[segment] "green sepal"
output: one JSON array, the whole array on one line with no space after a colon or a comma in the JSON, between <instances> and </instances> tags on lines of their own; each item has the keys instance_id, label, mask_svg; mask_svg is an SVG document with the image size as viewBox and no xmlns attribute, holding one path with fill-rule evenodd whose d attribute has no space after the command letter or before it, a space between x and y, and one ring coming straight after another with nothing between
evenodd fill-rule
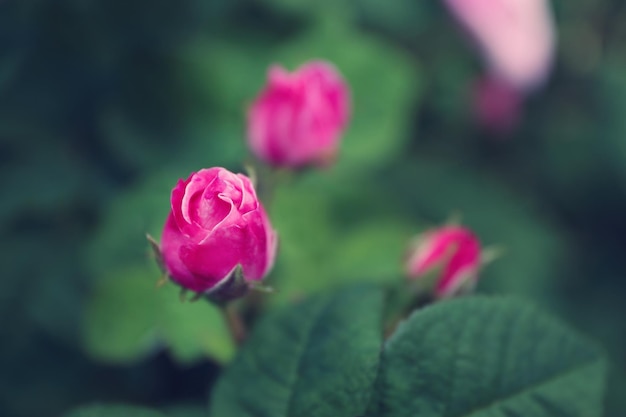
<instances>
[{"instance_id":1,"label":"green sepal","mask_svg":"<svg viewBox=\"0 0 626 417\"><path fill-rule=\"evenodd\" d=\"M242 267L239 263L230 274L211 289L203 294L202 295L211 302L220 306L222 306L233 300L238 299L246 295L250 288L244 277Z\"/></svg>"},{"instance_id":2,"label":"green sepal","mask_svg":"<svg viewBox=\"0 0 626 417\"><path fill-rule=\"evenodd\" d=\"M149 234L146 234L147 241L148 241L156 262L160 270L165 274L167 273L164 262L159 243Z\"/></svg>"}]
</instances>

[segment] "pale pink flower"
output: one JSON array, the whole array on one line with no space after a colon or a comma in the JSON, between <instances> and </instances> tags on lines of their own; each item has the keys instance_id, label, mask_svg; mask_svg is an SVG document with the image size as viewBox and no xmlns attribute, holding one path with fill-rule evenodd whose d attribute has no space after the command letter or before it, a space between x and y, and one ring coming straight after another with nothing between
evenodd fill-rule
<instances>
[{"instance_id":1,"label":"pale pink flower","mask_svg":"<svg viewBox=\"0 0 626 417\"><path fill-rule=\"evenodd\" d=\"M445 0L449 9L473 37L488 63L491 71L495 75L521 90L531 90L541 84L547 76L552 64L555 45L555 32L553 18L548 0Z\"/></svg>"}]
</instances>

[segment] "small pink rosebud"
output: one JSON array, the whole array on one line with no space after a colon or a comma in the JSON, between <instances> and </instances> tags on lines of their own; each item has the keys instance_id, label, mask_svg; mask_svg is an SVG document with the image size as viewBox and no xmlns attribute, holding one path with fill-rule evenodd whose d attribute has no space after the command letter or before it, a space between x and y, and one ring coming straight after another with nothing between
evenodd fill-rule
<instances>
[{"instance_id":1,"label":"small pink rosebud","mask_svg":"<svg viewBox=\"0 0 626 417\"><path fill-rule=\"evenodd\" d=\"M209 293L218 287L232 286L223 284L231 277L245 282L261 280L271 269L276 253L277 237L248 177L241 174L235 174L223 168L215 167L191 174L187 180L180 180L171 193L171 211L166 220L159 249L163 265L170 278L182 287L198 293Z\"/></svg>"},{"instance_id":2,"label":"small pink rosebud","mask_svg":"<svg viewBox=\"0 0 626 417\"><path fill-rule=\"evenodd\" d=\"M481 246L475 235L467 229L459 226L447 226L432 230L420 235L411 251L407 266L408 276L413 279L421 277L439 267L443 268L441 274L438 278L435 290L435 295L440 298L444 298L452 296L475 283L478 277L478 272L481 262Z\"/></svg>"},{"instance_id":3,"label":"small pink rosebud","mask_svg":"<svg viewBox=\"0 0 626 417\"><path fill-rule=\"evenodd\" d=\"M476 82L473 86L473 100L474 114L477 122L485 128L494 132L503 134L514 130L520 121L522 114L522 110L524 97L518 90L502 80L494 76L486 76Z\"/></svg>"},{"instance_id":4,"label":"small pink rosebud","mask_svg":"<svg viewBox=\"0 0 626 417\"><path fill-rule=\"evenodd\" d=\"M272 165L294 168L309 165L324 165L330 162L337 152L339 141L349 119L350 107L349 91L345 82L333 65L322 61L312 61L302 66L293 73L288 72L280 66L273 66L269 69L267 85L249 108L247 120L247 132L249 147L258 158Z\"/></svg>"},{"instance_id":5,"label":"small pink rosebud","mask_svg":"<svg viewBox=\"0 0 626 417\"><path fill-rule=\"evenodd\" d=\"M541 84L547 76L552 65L555 46L555 33L553 19L548 0L445 0L449 9L473 37L488 63L492 73L521 90L531 90Z\"/></svg>"}]
</instances>

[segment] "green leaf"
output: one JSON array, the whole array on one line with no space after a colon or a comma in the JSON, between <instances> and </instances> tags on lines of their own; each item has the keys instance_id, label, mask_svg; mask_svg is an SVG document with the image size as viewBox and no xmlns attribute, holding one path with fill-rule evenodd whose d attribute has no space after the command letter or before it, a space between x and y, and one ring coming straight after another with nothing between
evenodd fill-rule
<instances>
[{"instance_id":1,"label":"green leaf","mask_svg":"<svg viewBox=\"0 0 626 417\"><path fill-rule=\"evenodd\" d=\"M165 417L165 415L156 411L147 408L131 406L111 405L106 406L102 405L93 405L79 408L65 415L65 417Z\"/></svg>"},{"instance_id":2,"label":"green leaf","mask_svg":"<svg viewBox=\"0 0 626 417\"><path fill-rule=\"evenodd\" d=\"M290 184L283 184L277 189L270 206L270 213L273 224L279 232L281 244L276 267L269 280L270 284L279 291L268 300L276 304L283 304L297 296L326 289L341 283L356 282L396 282L402 274L402 258L410 237L421 229L416 216L402 216L390 210L386 191L369 177L354 175L337 182L337 175L312 173L306 177L302 177Z\"/></svg>"},{"instance_id":3,"label":"green leaf","mask_svg":"<svg viewBox=\"0 0 626 417\"><path fill-rule=\"evenodd\" d=\"M179 294L180 288L171 283L161 288L155 288L159 273L146 265L138 265L111 272L100 281L85 311L83 328L84 344L88 352L99 359L109 362L123 363L138 359L154 351L165 343L177 360L187 363L209 356L220 362L228 361L234 353L234 348L221 314L218 308L202 300L194 303L180 301Z\"/></svg>"},{"instance_id":4,"label":"green leaf","mask_svg":"<svg viewBox=\"0 0 626 417\"><path fill-rule=\"evenodd\" d=\"M327 295L319 295L293 306L277 311L260 322L236 359L218 383L212 397L211 416L266 417L300 416L315 417L354 417L363 413L368 402L378 363L381 343L381 326L382 292L374 287L358 286Z\"/></svg>"},{"instance_id":5,"label":"green leaf","mask_svg":"<svg viewBox=\"0 0 626 417\"><path fill-rule=\"evenodd\" d=\"M377 417L432 416L474 417L521 416L546 417L550 416L587 417L601 416L605 371L604 358L595 347L561 325L519 301L506 298L473 297L441 303L417 312L401 325L385 346L375 397L368 415Z\"/></svg>"},{"instance_id":6,"label":"green leaf","mask_svg":"<svg viewBox=\"0 0 626 417\"><path fill-rule=\"evenodd\" d=\"M149 233L158 240L163 225L170 209L170 194L178 179L189 174L190 169L185 170L163 170L147 179L127 188L124 193L120 193L105 209L100 223L86 249L87 264L91 273L96 276L101 276L108 271L124 265L135 264L139 261L145 260L147 247L146 234Z\"/></svg>"}]
</instances>

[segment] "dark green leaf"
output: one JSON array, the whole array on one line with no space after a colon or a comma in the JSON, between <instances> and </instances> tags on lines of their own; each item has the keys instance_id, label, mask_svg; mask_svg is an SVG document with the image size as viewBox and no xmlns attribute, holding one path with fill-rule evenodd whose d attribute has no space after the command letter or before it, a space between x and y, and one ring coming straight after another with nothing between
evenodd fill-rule
<instances>
[{"instance_id":1,"label":"dark green leaf","mask_svg":"<svg viewBox=\"0 0 626 417\"><path fill-rule=\"evenodd\" d=\"M592 417L601 415L605 368L604 359L597 349L560 324L518 301L506 298L475 297L447 302L419 311L401 325L386 345L381 362L381 370L376 389L376 394L369 415L379 417L393 416L448 417L500 417L530 416L537 417Z\"/></svg>"},{"instance_id":2,"label":"dark green leaf","mask_svg":"<svg viewBox=\"0 0 626 417\"><path fill-rule=\"evenodd\" d=\"M156 411L141 407L112 405L106 406L94 405L96 406L88 406L77 409L64 416L67 417L165 417L164 415Z\"/></svg>"},{"instance_id":3,"label":"dark green leaf","mask_svg":"<svg viewBox=\"0 0 626 417\"><path fill-rule=\"evenodd\" d=\"M197 405L185 404L176 404L168 407L163 410L165 414L169 417L207 417L207 413L206 404Z\"/></svg>"},{"instance_id":4,"label":"dark green leaf","mask_svg":"<svg viewBox=\"0 0 626 417\"><path fill-rule=\"evenodd\" d=\"M381 343L381 326L382 292L372 287L360 286L328 295L316 296L289 308L283 309L269 316L259 324L238 356L216 387L212 399L211 417L235 416L240 417L324 417L354 417L363 413L368 402L378 363Z\"/></svg>"}]
</instances>

